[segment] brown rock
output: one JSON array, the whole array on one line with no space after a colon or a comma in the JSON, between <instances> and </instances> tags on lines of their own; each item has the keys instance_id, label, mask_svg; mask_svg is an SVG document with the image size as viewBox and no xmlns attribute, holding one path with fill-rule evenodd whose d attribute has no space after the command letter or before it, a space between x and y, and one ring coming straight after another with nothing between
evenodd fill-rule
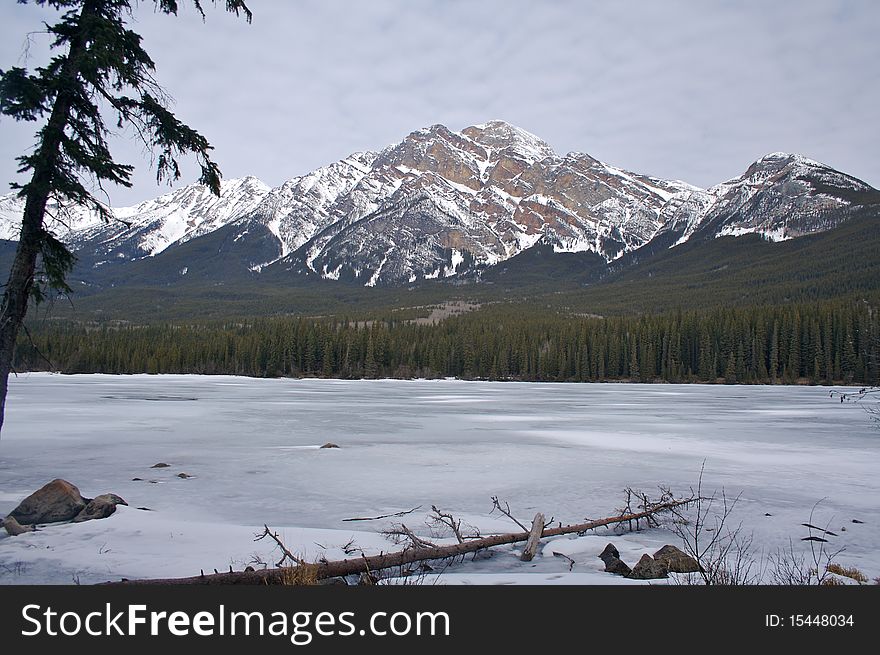
<instances>
[{"instance_id":1,"label":"brown rock","mask_svg":"<svg viewBox=\"0 0 880 655\"><path fill-rule=\"evenodd\" d=\"M73 522L82 522L95 519L100 519L108 517L116 511L116 506L120 504L127 505L127 501L116 495L111 493L109 494L103 494L90 501L86 506L73 520Z\"/></svg>"},{"instance_id":2,"label":"brown rock","mask_svg":"<svg viewBox=\"0 0 880 655\"><path fill-rule=\"evenodd\" d=\"M668 571L664 563L653 559L650 555L644 554L636 565L632 570L628 577L632 579L640 579L645 580L667 578Z\"/></svg>"},{"instance_id":3,"label":"brown rock","mask_svg":"<svg viewBox=\"0 0 880 655\"><path fill-rule=\"evenodd\" d=\"M35 531L35 527L31 525L29 526L22 526L13 516L7 516L0 524L10 536L17 536L24 533Z\"/></svg>"},{"instance_id":4,"label":"brown rock","mask_svg":"<svg viewBox=\"0 0 880 655\"><path fill-rule=\"evenodd\" d=\"M603 561L605 562L605 571L618 575L628 577L632 572L629 566L624 562L618 558L614 557L611 557Z\"/></svg>"},{"instance_id":5,"label":"brown rock","mask_svg":"<svg viewBox=\"0 0 880 655\"><path fill-rule=\"evenodd\" d=\"M340 448L337 444L331 442L327 442L329 443L326 443L320 447L321 449Z\"/></svg>"},{"instance_id":6,"label":"brown rock","mask_svg":"<svg viewBox=\"0 0 880 655\"><path fill-rule=\"evenodd\" d=\"M610 542L599 556L605 564L605 571L618 575L627 576L631 573L630 567L619 558L619 550Z\"/></svg>"},{"instance_id":7,"label":"brown rock","mask_svg":"<svg viewBox=\"0 0 880 655\"><path fill-rule=\"evenodd\" d=\"M61 479L56 479L46 485L23 500L9 515L23 525L31 525L39 523L48 523L68 521L72 519L83 510L89 501L81 496L79 490L73 484Z\"/></svg>"},{"instance_id":8,"label":"brown rock","mask_svg":"<svg viewBox=\"0 0 880 655\"><path fill-rule=\"evenodd\" d=\"M618 550L613 543L608 543L603 551L599 556L603 561L608 558L618 558L619 560L620 555Z\"/></svg>"},{"instance_id":9,"label":"brown rock","mask_svg":"<svg viewBox=\"0 0 880 655\"><path fill-rule=\"evenodd\" d=\"M655 560L664 564L669 572L682 573L691 573L700 572L700 565L694 558L688 555L675 546L669 545L665 545L654 554Z\"/></svg>"}]
</instances>

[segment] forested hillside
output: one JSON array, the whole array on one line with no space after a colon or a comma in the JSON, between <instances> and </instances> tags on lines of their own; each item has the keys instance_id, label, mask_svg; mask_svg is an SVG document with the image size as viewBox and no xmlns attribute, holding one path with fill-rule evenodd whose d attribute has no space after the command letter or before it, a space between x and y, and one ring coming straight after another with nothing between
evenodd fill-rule
<instances>
[{"instance_id":1,"label":"forested hillside","mask_svg":"<svg viewBox=\"0 0 880 655\"><path fill-rule=\"evenodd\" d=\"M495 304L433 324L421 324L400 313L372 321L337 318L267 318L234 323L126 325L86 325L63 322L44 323L31 329L31 339L21 339L16 362L17 370L58 370L65 373L189 373L261 376L320 376L350 378L455 376L467 379L550 381L599 381L603 380L752 383L839 383L878 384L878 298L874 296L786 305L720 308L637 316L585 317L538 309L533 305Z\"/></svg>"}]
</instances>

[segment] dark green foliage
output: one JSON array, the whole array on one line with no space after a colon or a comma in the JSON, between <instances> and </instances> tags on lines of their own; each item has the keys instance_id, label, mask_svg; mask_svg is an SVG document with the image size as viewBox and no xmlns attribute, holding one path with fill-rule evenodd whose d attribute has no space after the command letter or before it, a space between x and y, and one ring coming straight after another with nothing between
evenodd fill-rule
<instances>
[{"instance_id":1,"label":"dark green foliage","mask_svg":"<svg viewBox=\"0 0 880 655\"><path fill-rule=\"evenodd\" d=\"M52 233L44 232L41 248L41 259L43 268L40 272L48 287L66 293L71 291L66 281L66 277L74 265L75 257ZM35 302L39 303L46 299L47 294L43 285L34 285L31 289L31 295Z\"/></svg>"},{"instance_id":2,"label":"dark green foliage","mask_svg":"<svg viewBox=\"0 0 880 655\"><path fill-rule=\"evenodd\" d=\"M48 115L47 123L37 132L37 147L29 154L18 157L20 174L49 168L49 180L33 179L25 185L13 184L24 198L30 193L45 191L34 186L48 184L50 195L60 202L89 206L109 220L113 218L84 185L80 176L85 175L98 184L109 182L128 187L133 166L114 162L107 144L108 126L98 103L104 103L113 110L116 128L133 126L148 148L157 152L157 176L159 180L175 181L181 176L176 156L186 153L195 154L201 167L200 181L219 193L220 171L209 155L211 147L203 136L177 119L160 99L166 95L153 78L155 64L141 45L141 37L126 26L132 10L133 0L35 0L35 4L66 10L58 24L46 25L47 32L54 36L53 48L63 51L33 74L19 67L0 72L0 112L17 120L34 121ZM179 4L172 0L155 0L156 7L161 13L176 14ZM242 0L226 0L227 9L237 14L242 11L250 21L250 12ZM44 145L58 138L58 149L47 149ZM195 7L203 14L201 4L195 0ZM61 116L58 108L62 103L66 110Z\"/></svg>"},{"instance_id":3,"label":"dark green foliage","mask_svg":"<svg viewBox=\"0 0 880 655\"><path fill-rule=\"evenodd\" d=\"M33 73L18 67L0 73L0 113L20 121L45 121L37 132L34 150L18 158L19 172L30 176L27 184L13 184L25 204L19 238L0 306L0 426L3 421L8 380L16 342L30 303L45 300L48 289L70 292L67 280L76 258L46 227L47 208L52 200L58 209L73 205L89 207L108 221L114 217L86 186L85 180L102 190L105 182L129 187L133 166L114 161L107 145L108 121L101 108L113 115L116 128L132 127L150 150L157 151L157 179L176 180L181 174L175 157L190 153L196 156L201 168L201 182L220 195L220 170L210 158L211 147L205 138L173 116L163 104L164 93L153 78L154 63L141 45L141 37L126 27L137 0L34 0L35 4L48 6L63 12L58 22L44 25L57 55ZM252 18L243 0L226 0L226 10ZM176 0L155 0L155 7L160 13L175 14L178 8ZM193 0L197 10L204 16L201 0Z\"/></svg>"},{"instance_id":4,"label":"dark green foliage","mask_svg":"<svg viewBox=\"0 0 880 655\"><path fill-rule=\"evenodd\" d=\"M516 305L493 305L431 325L420 325L397 313L371 321L355 321L348 318L277 318L225 324L85 325L62 322L32 327L33 343L19 343L17 366L22 370L46 369L46 358L66 373L187 373L360 378L453 376L470 379L549 381L598 381L605 380L749 383L877 383L878 336L880 332L876 298L789 305L784 307L764 306L673 312L669 314L604 318L574 317Z\"/></svg>"}]
</instances>

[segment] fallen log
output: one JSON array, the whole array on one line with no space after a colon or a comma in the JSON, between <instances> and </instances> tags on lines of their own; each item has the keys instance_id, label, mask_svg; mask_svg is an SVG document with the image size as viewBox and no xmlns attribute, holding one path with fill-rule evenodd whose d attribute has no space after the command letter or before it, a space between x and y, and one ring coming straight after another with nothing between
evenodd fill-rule
<instances>
[{"instance_id":1,"label":"fallen log","mask_svg":"<svg viewBox=\"0 0 880 655\"><path fill-rule=\"evenodd\" d=\"M542 536L543 530L545 526L543 513L538 512L533 520L532 525L521 559L523 561L531 561L536 553Z\"/></svg>"},{"instance_id":2,"label":"fallen log","mask_svg":"<svg viewBox=\"0 0 880 655\"><path fill-rule=\"evenodd\" d=\"M371 572L379 570L404 566L416 562L452 558L503 545L527 541L531 531L499 534L448 545L410 548L400 551L350 559L303 564L297 566L239 572L219 573L182 578L131 580L103 583L113 585L279 585L291 580L291 570L307 567L317 580ZM615 516L587 522L542 530L540 538L587 532L594 529L644 518L684 505L696 502L696 497L658 503L641 512Z\"/></svg>"}]
</instances>

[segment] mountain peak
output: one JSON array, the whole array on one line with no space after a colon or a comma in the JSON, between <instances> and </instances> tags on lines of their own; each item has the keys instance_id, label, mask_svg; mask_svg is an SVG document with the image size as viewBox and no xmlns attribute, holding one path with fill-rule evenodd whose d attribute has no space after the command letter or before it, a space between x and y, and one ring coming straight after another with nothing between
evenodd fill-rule
<instances>
[{"instance_id":1,"label":"mountain peak","mask_svg":"<svg viewBox=\"0 0 880 655\"><path fill-rule=\"evenodd\" d=\"M867 183L837 170L828 165L797 153L772 152L755 161L740 178L724 183L718 187L727 187L738 184L745 180L752 184L757 183L778 182L784 177L796 179L812 188L817 184L823 187L829 186L860 191L867 191L872 189Z\"/></svg>"},{"instance_id":2,"label":"mountain peak","mask_svg":"<svg viewBox=\"0 0 880 655\"><path fill-rule=\"evenodd\" d=\"M535 161L555 156L553 149L544 141L535 135L523 129L502 120L495 119L482 124L475 125L462 129L462 134L483 146L493 149L504 149L509 148L522 154Z\"/></svg>"},{"instance_id":3,"label":"mountain peak","mask_svg":"<svg viewBox=\"0 0 880 655\"><path fill-rule=\"evenodd\" d=\"M784 165L793 164L798 164L823 167L828 168L823 163L814 160L797 153L780 152L767 153L755 162L755 164L780 164Z\"/></svg>"},{"instance_id":4,"label":"mountain peak","mask_svg":"<svg viewBox=\"0 0 880 655\"><path fill-rule=\"evenodd\" d=\"M407 138L421 137L429 135L441 135L445 136L451 134L451 130L443 124L437 123L412 131Z\"/></svg>"},{"instance_id":5,"label":"mountain peak","mask_svg":"<svg viewBox=\"0 0 880 655\"><path fill-rule=\"evenodd\" d=\"M227 178L221 180L221 194L224 194L233 189L246 189L264 193L269 191L271 187L255 176L248 175L240 178Z\"/></svg>"}]
</instances>

